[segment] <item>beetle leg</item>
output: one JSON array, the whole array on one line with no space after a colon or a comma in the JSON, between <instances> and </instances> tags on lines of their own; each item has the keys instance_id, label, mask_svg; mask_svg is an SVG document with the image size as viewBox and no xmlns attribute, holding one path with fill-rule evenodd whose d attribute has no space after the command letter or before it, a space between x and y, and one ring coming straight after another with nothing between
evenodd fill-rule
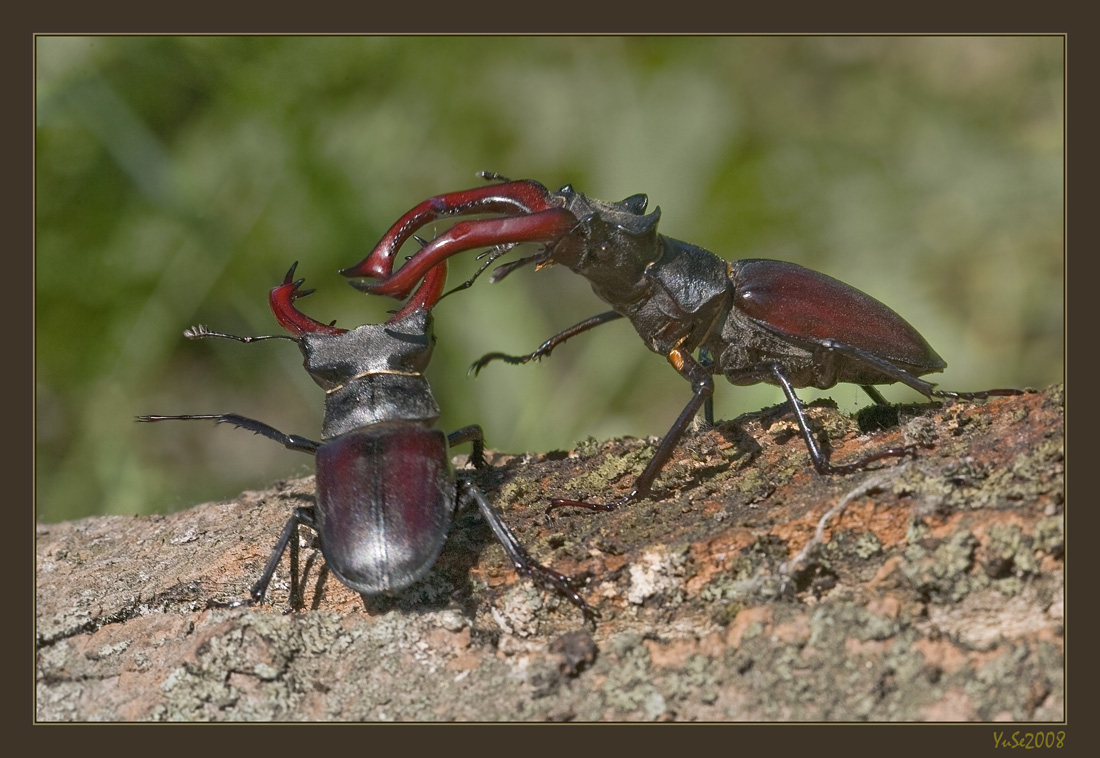
<instances>
[{"instance_id":1,"label":"beetle leg","mask_svg":"<svg viewBox=\"0 0 1100 758\"><path fill-rule=\"evenodd\" d=\"M869 463L889 457L900 457L914 454L917 446L909 445L899 448L891 448L866 457L852 463L840 465L831 464L822 451L811 429L801 406L801 402L795 394L792 386L778 363L771 363L770 367L772 375L787 397L795 413L797 424L806 444L815 469L821 474L844 474L863 469Z\"/></svg>"},{"instance_id":2,"label":"beetle leg","mask_svg":"<svg viewBox=\"0 0 1100 758\"><path fill-rule=\"evenodd\" d=\"M394 259L401 246L412 237L418 229L431 222L443 218L477 213L530 214L561 206L562 201L553 197L543 185L530 179L448 193L427 199L410 210L391 227L367 257L359 263L340 272L347 276L386 279L392 272ZM494 179L502 177L483 174L484 178Z\"/></svg>"},{"instance_id":3,"label":"beetle leg","mask_svg":"<svg viewBox=\"0 0 1100 758\"><path fill-rule=\"evenodd\" d=\"M602 504L576 500L553 499L545 511L549 512L559 507L579 507L591 510L610 511L649 494L654 481L670 458L686 429L703 405L713 394L713 380L706 368L691 357L689 353L675 347L668 355L668 360L678 372L692 383L694 394L659 445L657 450L637 479L633 490L627 495L612 503Z\"/></svg>"},{"instance_id":4,"label":"beetle leg","mask_svg":"<svg viewBox=\"0 0 1100 758\"><path fill-rule=\"evenodd\" d=\"M313 507L297 507L286 524L260 577L251 590L250 596L254 604L262 604L267 589L276 569L288 547L290 551L290 609L300 606L301 602L298 573L299 553L298 528L301 524L315 529Z\"/></svg>"},{"instance_id":5,"label":"beetle leg","mask_svg":"<svg viewBox=\"0 0 1100 758\"><path fill-rule=\"evenodd\" d=\"M903 384L928 397L933 395L935 384L921 379L906 369L902 368L887 360L876 356L864 350L848 344L831 339L822 340L820 348L823 354L829 354L845 356L879 372ZM875 390L868 390L868 386L861 385L877 404L882 396ZM827 383L817 386L829 386ZM874 394L879 394L877 399Z\"/></svg>"},{"instance_id":6,"label":"beetle leg","mask_svg":"<svg viewBox=\"0 0 1100 758\"><path fill-rule=\"evenodd\" d=\"M227 423L275 441L292 450L315 454L320 444L307 438L296 435L288 435L262 422L236 414L224 414L157 415L147 415L137 416L136 420L140 422L156 422L168 420L212 420L216 423Z\"/></svg>"},{"instance_id":7,"label":"beetle leg","mask_svg":"<svg viewBox=\"0 0 1100 758\"><path fill-rule=\"evenodd\" d=\"M521 544L504 522L496 510L475 485L465 480L458 480L460 498L465 502L473 500L512 562L516 572L525 575L563 596L580 609L587 621L594 621L599 615L574 588L570 579L564 575L535 561Z\"/></svg>"},{"instance_id":8,"label":"beetle leg","mask_svg":"<svg viewBox=\"0 0 1100 758\"><path fill-rule=\"evenodd\" d=\"M472 371L476 376L483 367L494 360L501 360L514 365L523 364L549 356L554 348L576 335L584 332L602 324L624 317L616 311L608 311L589 318L552 336L531 353L524 356L514 356L496 352L486 354L472 364L468 370L468 374Z\"/></svg>"},{"instance_id":9,"label":"beetle leg","mask_svg":"<svg viewBox=\"0 0 1100 758\"><path fill-rule=\"evenodd\" d=\"M860 385L861 387L872 400L877 405L883 406L890 405L889 401L872 385Z\"/></svg>"},{"instance_id":10,"label":"beetle leg","mask_svg":"<svg viewBox=\"0 0 1100 758\"><path fill-rule=\"evenodd\" d=\"M482 428L477 424L463 427L447 435L449 447L471 441L473 448L470 457L471 463L480 470L487 467L484 454L484 440Z\"/></svg>"},{"instance_id":11,"label":"beetle leg","mask_svg":"<svg viewBox=\"0 0 1100 758\"><path fill-rule=\"evenodd\" d=\"M938 390L933 390L930 395L937 398L969 400L984 399L996 396L1013 396L1026 394L1035 390L1023 390L1008 388L995 389L973 392L957 392Z\"/></svg>"},{"instance_id":12,"label":"beetle leg","mask_svg":"<svg viewBox=\"0 0 1100 758\"><path fill-rule=\"evenodd\" d=\"M704 421L707 427L714 426L713 396L706 398L703 408L704 416ZM712 367L715 363L713 356L710 352L704 349L700 348L699 353L699 364L705 368L708 373L713 373Z\"/></svg>"},{"instance_id":13,"label":"beetle leg","mask_svg":"<svg viewBox=\"0 0 1100 758\"><path fill-rule=\"evenodd\" d=\"M869 366L930 398L958 399L967 400L984 399L995 396L1012 396L1024 394L1022 390L1014 389L996 389L974 392L954 392L934 389L935 384L922 379L886 360L873 355L862 349L834 340L825 340L822 345L823 349L829 352L846 356ZM888 401L872 385L861 385L862 389L879 405L889 405Z\"/></svg>"}]
</instances>

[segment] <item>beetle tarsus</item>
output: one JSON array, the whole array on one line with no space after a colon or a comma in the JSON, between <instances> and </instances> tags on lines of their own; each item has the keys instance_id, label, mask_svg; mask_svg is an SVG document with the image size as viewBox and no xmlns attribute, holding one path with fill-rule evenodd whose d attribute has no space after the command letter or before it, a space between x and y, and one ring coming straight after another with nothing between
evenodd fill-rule
<instances>
[{"instance_id":1,"label":"beetle tarsus","mask_svg":"<svg viewBox=\"0 0 1100 758\"><path fill-rule=\"evenodd\" d=\"M515 365L523 364L549 356L556 347L574 336L592 329L602 324L622 318L622 314L615 311L608 311L588 318L554 335L532 352L523 356L517 356L496 352L486 354L472 364L467 371L468 375L472 372L475 376L490 362L498 360Z\"/></svg>"},{"instance_id":2,"label":"beetle tarsus","mask_svg":"<svg viewBox=\"0 0 1100 758\"><path fill-rule=\"evenodd\" d=\"M1032 389L1023 390L1008 388L1001 388L974 392L956 392L937 390L931 391L931 397L948 399L953 400L981 400L993 397L1016 396L1036 392Z\"/></svg>"},{"instance_id":3,"label":"beetle tarsus","mask_svg":"<svg viewBox=\"0 0 1100 758\"><path fill-rule=\"evenodd\" d=\"M565 597L574 605L581 610L587 621L598 615L595 611L574 588L570 580L562 574L539 563L532 558L505 523L497 511L478 488L470 482L464 480L460 484L460 496L468 502L473 501L503 547L516 570L536 580Z\"/></svg>"},{"instance_id":4,"label":"beetle tarsus","mask_svg":"<svg viewBox=\"0 0 1100 758\"><path fill-rule=\"evenodd\" d=\"M487 469L488 465L484 454L485 448L483 430L479 425L468 425L448 434L448 445L452 447L469 441L472 445L472 450L469 459L471 464L478 469Z\"/></svg>"},{"instance_id":5,"label":"beetle tarsus","mask_svg":"<svg viewBox=\"0 0 1100 758\"><path fill-rule=\"evenodd\" d=\"M556 498L552 498L544 513L548 516L555 510L565 507L579 508L592 511L611 512L640 498L636 491L609 503L598 503L585 500L579 500Z\"/></svg>"}]
</instances>

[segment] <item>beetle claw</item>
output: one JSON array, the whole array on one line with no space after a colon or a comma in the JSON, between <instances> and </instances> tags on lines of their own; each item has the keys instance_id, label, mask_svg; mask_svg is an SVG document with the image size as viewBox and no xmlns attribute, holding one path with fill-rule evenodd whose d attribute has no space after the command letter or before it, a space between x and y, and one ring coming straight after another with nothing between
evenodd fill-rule
<instances>
[{"instance_id":1,"label":"beetle claw","mask_svg":"<svg viewBox=\"0 0 1100 758\"><path fill-rule=\"evenodd\" d=\"M600 617L598 610L589 605L585 599L579 594L578 590L581 583L574 579L546 566L533 562L525 566L517 564L516 568L536 580L555 593L562 595L581 611L587 621L595 623L595 619Z\"/></svg>"},{"instance_id":2,"label":"beetle claw","mask_svg":"<svg viewBox=\"0 0 1100 758\"><path fill-rule=\"evenodd\" d=\"M290 267L284 279L283 284L286 285L291 284L293 277L295 271L299 261L295 261Z\"/></svg>"}]
</instances>

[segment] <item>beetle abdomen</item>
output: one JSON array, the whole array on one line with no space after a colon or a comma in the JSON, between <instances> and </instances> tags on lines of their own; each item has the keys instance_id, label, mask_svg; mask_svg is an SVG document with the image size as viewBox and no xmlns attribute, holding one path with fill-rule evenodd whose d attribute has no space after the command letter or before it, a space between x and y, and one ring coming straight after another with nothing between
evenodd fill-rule
<instances>
[{"instance_id":1,"label":"beetle abdomen","mask_svg":"<svg viewBox=\"0 0 1100 758\"><path fill-rule=\"evenodd\" d=\"M917 375L941 370L947 365L919 333L899 315L884 304L850 285L816 271L788 262L760 259L746 259L731 263L735 292L735 307L766 328L798 342L817 343L827 340L835 340L889 361Z\"/></svg>"},{"instance_id":2,"label":"beetle abdomen","mask_svg":"<svg viewBox=\"0 0 1100 758\"><path fill-rule=\"evenodd\" d=\"M455 481L447 455L448 442L443 431L420 424L400 421L381 423L351 432L324 443L317 451L317 522L322 552L331 571L348 587L365 594L392 594L414 583L428 571L438 557L451 524L455 502Z\"/></svg>"}]
</instances>

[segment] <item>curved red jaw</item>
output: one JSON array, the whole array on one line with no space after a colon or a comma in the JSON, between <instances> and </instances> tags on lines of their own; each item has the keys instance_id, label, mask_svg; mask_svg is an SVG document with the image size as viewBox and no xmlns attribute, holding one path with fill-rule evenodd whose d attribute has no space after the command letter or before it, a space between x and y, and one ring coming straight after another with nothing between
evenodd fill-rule
<instances>
[{"instance_id":1,"label":"curved red jaw","mask_svg":"<svg viewBox=\"0 0 1100 758\"><path fill-rule=\"evenodd\" d=\"M319 322L304 314L294 305L294 301L311 294L314 290L300 290L304 281L303 277L296 280L292 277L299 263L295 262L288 271L282 284L272 289L269 296L269 304L276 319L283 328L299 337L306 333L323 334L336 336L347 332L348 330ZM442 262L428 272L416 295L389 319L387 323L401 319L413 311L419 309L428 310L441 297L446 279L446 263Z\"/></svg>"},{"instance_id":2,"label":"curved red jaw","mask_svg":"<svg viewBox=\"0 0 1100 758\"><path fill-rule=\"evenodd\" d=\"M577 217L563 208L564 200L533 180L521 180L440 195L423 201L401 217L363 261L339 272L348 277L364 277L382 280L378 282L352 282L353 286L368 292L400 298L407 297L420 280L425 279L413 300L431 308L441 295L424 291L435 288L435 277L447 258L463 251L511 243L534 242L552 245L577 225ZM424 225L440 218L480 213L507 213L503 218L462 221L434 239L393 274L393 264L397 251Z\"/></svg>"},{"instance_id":3,"label":"curved red jaw","mask_svg":"<svg viewBox=\"0 0 1100 758\"><path fill-rule=\"evenodd\" d=\"M344 334L347 330L318 322L299 311L293 304L296 299L311 294L314 290L301 290L300 286L304 283L304 279L292 279L297 265L296 261L290 268L282 284L272 289L269 296L269 303L276 320L288 331L298 336L308 333L320 333L332 335Z\"/></svg>"}]
</instances>

